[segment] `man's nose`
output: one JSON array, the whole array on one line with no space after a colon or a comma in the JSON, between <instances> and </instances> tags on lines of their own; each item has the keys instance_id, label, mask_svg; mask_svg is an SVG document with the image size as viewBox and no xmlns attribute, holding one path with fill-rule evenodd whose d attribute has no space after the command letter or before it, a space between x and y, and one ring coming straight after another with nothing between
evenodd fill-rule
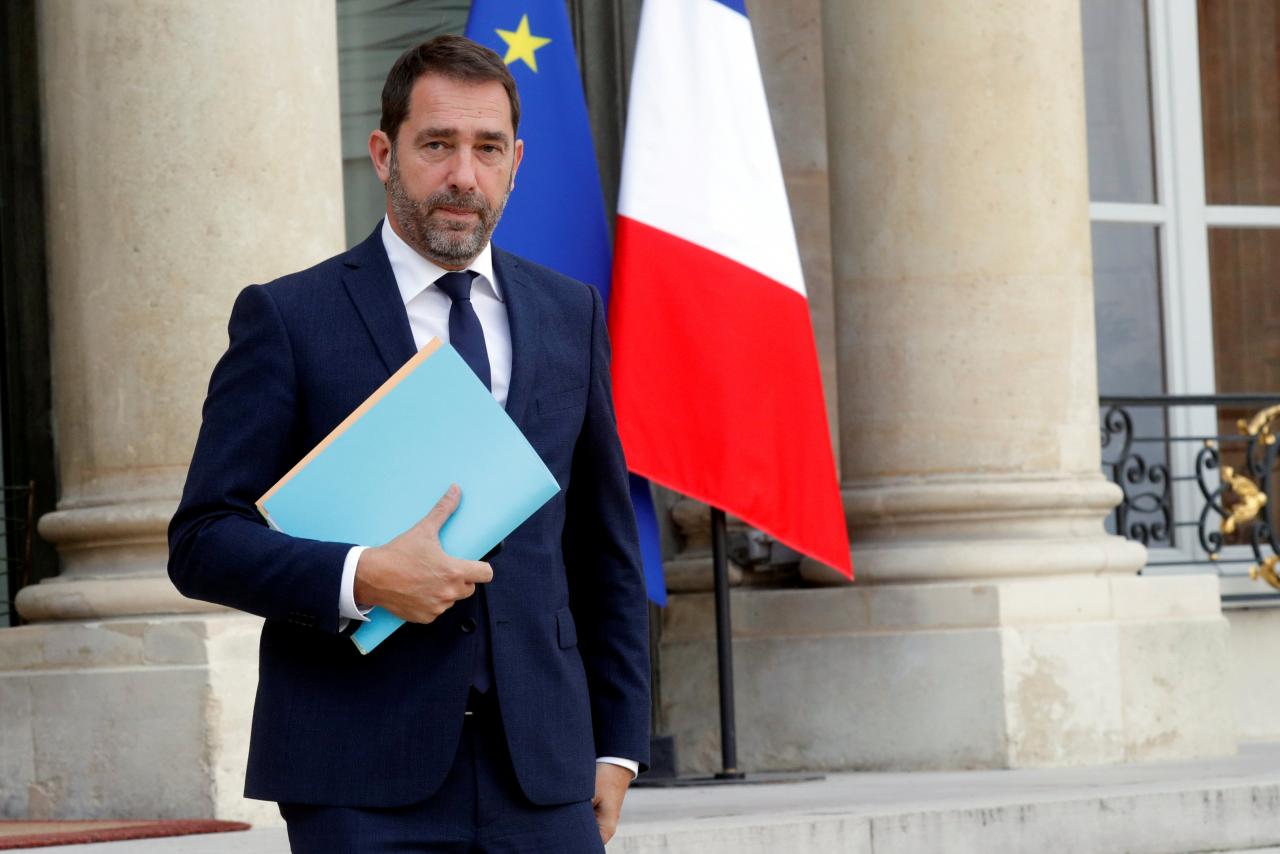
<instances>
[{"instance_id":1,"label":"man's nose","mask_svg":"<svg viewBox=\"0 0 1280 854\"><path fill-rule=\"evenodd\" d=\"M476 179L475 166L471 151L465 147L459 147L454 155L450 176L450 184L457 189L464 192L469 192L476 188Z\"/></svg>"}]
</instances>

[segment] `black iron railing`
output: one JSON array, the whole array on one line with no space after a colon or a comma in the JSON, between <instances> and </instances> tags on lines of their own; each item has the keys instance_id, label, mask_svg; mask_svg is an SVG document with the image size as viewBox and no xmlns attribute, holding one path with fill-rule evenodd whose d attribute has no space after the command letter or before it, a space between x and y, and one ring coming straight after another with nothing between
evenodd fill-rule
<instances>
[{"instance_id":1,"label":"black iron railing","mask_svg":"<svg viewBox=\"0 0 1280 854\"><path fill-rule=\"evenodd\" d=\"M1248 574L1271 584L1270 596L1280 597L1280 579L1276 572L1280 557L1280 436L1280 395L1248 395L1105 396L1101 398L1101 443L1104 469L1125 494L1107 525L1111 531L1147 545L1151 551L1149 567L1192 567L1210 563L1221 573Z\"/></svg>"}]
</instances>

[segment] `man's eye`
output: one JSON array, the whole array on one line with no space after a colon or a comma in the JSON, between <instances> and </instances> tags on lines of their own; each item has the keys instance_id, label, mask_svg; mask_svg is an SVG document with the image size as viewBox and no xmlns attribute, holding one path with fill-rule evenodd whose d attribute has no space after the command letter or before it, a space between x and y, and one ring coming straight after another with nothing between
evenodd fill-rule
<instances>
[{"instance_id":1,"label":"man's eye","mask_svg":"<svg viewBox=\"0 0 1280 854\"><path fill-rule=\"evenodd\" d=\"M481 150L486 153L495 154L500 152L500 148L496 145L490 144L481 147Z\"/></svg>"},{"instance_id":2,"label":"man's eye","mask_svg":"<svg viewBox=\"0 0 1280 854\"><path fill-rule=\"evenodd\" d=\"M436 151L443 150L444 146L444 143L437 141L432 141L427 143L425 147L429 150Z\"/></svg>"}]
</instances>

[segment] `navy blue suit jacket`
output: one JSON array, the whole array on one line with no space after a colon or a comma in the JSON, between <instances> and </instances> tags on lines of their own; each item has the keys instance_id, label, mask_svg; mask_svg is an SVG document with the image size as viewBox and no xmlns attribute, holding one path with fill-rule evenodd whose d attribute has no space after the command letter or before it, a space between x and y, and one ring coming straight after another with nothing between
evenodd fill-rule
<instances>
[{"instance_id":1,"label":"navy blue suit jacket","mask_svg":"<svg viewBox=\"0 0 1280 854\"><path fill-rule=\"evenodd\" d=\"M198 439L181 503L169 529L169 574L183 594L263 616L259 674L245 795L286 802L359 806L398 806L425 799L440 786L453 760L462 728L475 635L462 630L466 617L479 618L475 596L459 602L431 624L407 624L367 657L338 631L338 597L343 562L351 544L298 539L266 528L253 503L415 352L409 322L377 229L364 243L311 269L241 291L231 314L228 349L213 371ZM649 736L647 611L627 475L613 414L605 317L596 289L494 248L494 265L508 310L514 358L507 410L562 486L558 494L504 541L487 594L495 684L517 778L535 804L563 803L592 797L596 756L621 756L647 763Z\"/></svg>"}]
</instances>

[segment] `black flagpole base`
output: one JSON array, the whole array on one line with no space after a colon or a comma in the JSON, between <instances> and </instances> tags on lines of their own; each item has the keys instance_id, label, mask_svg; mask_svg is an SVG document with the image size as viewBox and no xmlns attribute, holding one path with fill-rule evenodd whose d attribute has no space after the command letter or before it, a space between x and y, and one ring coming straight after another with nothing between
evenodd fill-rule
<instances>
[{"instance_id":1,"label":"black flagpole base","mask_svg":"<svg viewBox=\"0 0 1280 854\"><path fill-rule=\"evenodd\" d=\"M639 777L631 784L631 788L679 788L709 786L777 784L819 781L826 779L826 775L814 772L776 772L742 773L733 774L720 773L708 776L651 777L646 774Z\"/></svg>"}]
</instances>

